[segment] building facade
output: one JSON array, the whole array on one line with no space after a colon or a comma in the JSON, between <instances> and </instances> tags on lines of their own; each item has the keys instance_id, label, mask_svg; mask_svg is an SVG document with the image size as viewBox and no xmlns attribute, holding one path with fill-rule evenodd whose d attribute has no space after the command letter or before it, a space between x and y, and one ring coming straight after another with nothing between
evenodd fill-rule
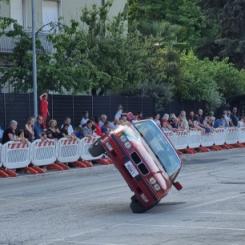
<instances>
[{"instance_id":1,"label":"building facade","mask_svg":"<svg viewBox=\"0 0 245 245\"><path fill-rule=\"evenodd\" d=\"M50 30L50 26L46 24L52 22L56 22L60 19L65 24L70 24L71 19L78 20L80 16L82 8L87 7L92 7L94 4L100 6L105 3L106 0L35 0L35 10L36 30L42 28L41 37L41 42L43 38L43 44L45 48L49 49L48 43L45 43L45 37ZM8 1L0 1L0 17L9 17L16 20L21 25L22 25L27 32L31 32L32 28L32 0L10 0ZM0 53L10 53L12 50L14 45L14 41L9 38L5 37L0 37ZM114 0L109 15L111 17L115 16L124 9L127 0Z\"/></svg>"},{"instance_id":2,"label":"building facade","mask_svg":"<svg viewBox=\"0 0 245 245\"><path fill-rule=\"evenodd\" d=\"M90 7L94 4L100 6L105 3L105 0L36 0L36 17L37 29L45 25L50 22L57 22L61 16L65 24L69 24L70 20L73 19L77 20L80 17L81 9L85 7L85 6ZM0 1L0 17L9 17L17 20L19 24L23 25L26 31L31 30L32 17L31 16L31 4L32 0L11 0L7 1ZM114 0L110 13L111 17L116 15L123 10L126 0Z\"/></svg>"},{"instance_id":3,"label":"building facade","mask_svg":"<svg viewBox=\"0 0 245 245\"><path fill-rule=\"evenodd\" d=\"M108 0L35 0L35 12L36 30L42 28L39 34L39 38L42 43L42 45L48 52L52 52L54 47L50 44L47 39L47 35L50 31L50 26L46 24L52 22L56 22L60 19L63 23L68 25L72 19L79 20L81 13L82 8L87 7L92 7L94 4L98 6L102 6ZM32 27L32 0L0 0L0 17L6 17L14 19L22 26L26 32L31 33ZM15 44L15 40L12 38L4 36L0 36L0 66L6 68L6 69L13 64L8 63L8 57L12 52L14 48ZM119 12L122 12L126 4L127 0L113 0L113 3L109 13L110 17L116 16ZM10 85L0 89L1 92L13 92L13 89Z\"/></svg>"}]
</instances>

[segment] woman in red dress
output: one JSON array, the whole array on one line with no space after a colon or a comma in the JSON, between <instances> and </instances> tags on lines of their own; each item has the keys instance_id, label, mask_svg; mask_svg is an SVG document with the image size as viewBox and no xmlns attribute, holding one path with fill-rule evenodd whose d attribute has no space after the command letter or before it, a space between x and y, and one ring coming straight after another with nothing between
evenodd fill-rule
<instances>
[{"instance_id":1,"label":"woman in red dress","mask_svg":"<svg viewBox=\"0 0 245 245\"><path fill-rule=\"evenodd\" d=\"M43 125L45 129L46 127L46 123L49 115L48 104L48 95L47 93L43 93L40 97L40 116L44 117L43 118Z\"/></svg>"}]
</instances>

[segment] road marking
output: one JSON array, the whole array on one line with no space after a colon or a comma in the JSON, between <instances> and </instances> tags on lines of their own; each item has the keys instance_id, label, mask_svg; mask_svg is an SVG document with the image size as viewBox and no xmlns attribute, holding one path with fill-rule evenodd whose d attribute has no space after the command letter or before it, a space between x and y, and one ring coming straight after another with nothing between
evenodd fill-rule
<instances>
[{"instance_id":1,"label":"road marking","mask_svg":"<svg viewBox=\"0 0 245 245\"><path fill-rule=\"evenodd\" d=\"M214 204L225 201L235 199L239 197L244 196L245 194L240 194L236 195L220 199L217 199L212 201L204 202L205 203L191 205L187 207L182 208L182 210L185 209L189 209L201 207L206 206L213 204Z\"/></svg>"},{"instance_id":2,"label":"road marking","mask_svg":"<svg viewBox=\"0 0 245 245\"><path fill-rule=\"evenodd\" d=\"M83 241L69 241L65 240L66 243L75 244L79 244L94 245L127 245L129 244L121 243L112 243L104 242L106 243L101 242L97 243L85 241L81 242Z\"/></svg>"},{"instance_id":3,"label":"road marking","mask_svg":"<svg viewBox=\"0 0 245 245\"><path fill-rule=\"evenodd\" d=\"M71 241L70 239L87 234L102 232L103 232L104 228L96 228L94 229L77 233L75 233L66 237L62 239L57 239L51 240L44 244L46 245L63 242L67 244L79 244L96 245L126 245L128 244L120 243L112 243L104 242L106 243L98 242L100 243L85 241L75 241L77 240ZM112 228L115 228L119 225L112 225ZM38 245L43 245L41 244L40 244Z\"/></svg>"},{"instance_id":4,"label":"road marking","mask_svg":"<svg viewBox=\"0 0 245 245\"><path fill-rule=\"evenodd\" d=\"M44 200L44 201L51 200L55 200L59 198L63 199L62 200L67 197L75 196L74 198L84 199L84 195L86 195L86 197L88 197L90 196L85 194L87 194L87 190L83 190L83 191L68 193L59 192L60 195L54 195L52 191L52 195L51 197L49 193L49 195L41 197L31 197L31 199L27 200L28 197L24 196L24 197L10 198L11 201L19 201L23 204L32 202L36 202ZM122 193L123 192L128 192L130 191L126 188L126 184L118 184L120 185L107 186L106 188L102 186L100 186L96 188L91 189L90 195L93 196L95 192L96 193L102 193L102 195L96 195L96 198L100 198L104 197L105 194L103 193L108 192L113 195L118 193L118 192ZM116 191L113 192L114 188ZM123 188L123 190L120 189ZM3 200L6 201L6 200L7 199Z\"/></svg>"},{"instance_id":5,"label":"road marking","mask_svg":"<svg viewBox=\"0 0 245 245\"><path fill-rule=\"evenodd\" d=\"M125 223L123 223L118 225L119 226L137 226L154 227L164 228L177 229L195 229L212 230L220 230L237 231L245 231L245 228L241 228L223 227L214 227L208 226L210 227L202 226L188 226L170 225L157 225L146 223L148 224L141 224L133 223L135 224Z\"/></svg>"},{"instance_id":6,"label":"road marking","mask_svg":"<svg viewBox=\"0 0 245 245\"><path fill-rule=\"evenodd\" d=\"M206 211L208 212L197 212L197 214L204 214L219 215L223 215L238 216L245 216L245 212L234 213L226 212L210 212Z\"/></svg>"}]
</instances>

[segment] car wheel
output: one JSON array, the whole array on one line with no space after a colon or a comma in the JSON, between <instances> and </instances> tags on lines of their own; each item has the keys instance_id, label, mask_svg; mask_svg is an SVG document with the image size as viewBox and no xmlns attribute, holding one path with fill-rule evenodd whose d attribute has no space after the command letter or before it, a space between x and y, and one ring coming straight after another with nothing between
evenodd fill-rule
<instances>
[{"instance_id":1,"label":"car wheel","mask_svg":"<svg viewBox=\"0 0 245 245\"><path fill-rule=\"evenodd\" d=\"M147 211L147 209L141 205L141 204L138 200L135 195L131 197L131 202L130 207L133 213L143 213Z\"/></svg>"},{"instance_id":2,"label":"car wheel","mask_svg":"<svg viewBox=\"0 0 245 245\"><path fill-rule=\"evenodd\" d=\"M105 153L105 151L102 145L100 140L97 140L89 149L90 154L94 157L97 157Z\"/></svg>"}]
</instances>

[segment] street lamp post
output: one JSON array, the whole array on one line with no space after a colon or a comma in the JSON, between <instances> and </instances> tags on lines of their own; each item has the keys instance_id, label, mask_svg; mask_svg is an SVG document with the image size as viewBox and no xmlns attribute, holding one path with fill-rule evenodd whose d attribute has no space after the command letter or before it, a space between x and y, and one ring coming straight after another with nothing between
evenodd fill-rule
<instances>
[{"instance_id":1,"label":"street lamp post","mask_svg":"<svg viewBox=\"0 0 245 245\"><path fill-rule=\"evenodd\" d=\"M33 88L33 94L34 104L33 102L34 110L34 116L37 117L38 115L38 106L37 89L37 71L36 54L36 37L35 28L36 30L35 23L35 0L32 0L32 70Z\"/></svg>"}]
</instances>

